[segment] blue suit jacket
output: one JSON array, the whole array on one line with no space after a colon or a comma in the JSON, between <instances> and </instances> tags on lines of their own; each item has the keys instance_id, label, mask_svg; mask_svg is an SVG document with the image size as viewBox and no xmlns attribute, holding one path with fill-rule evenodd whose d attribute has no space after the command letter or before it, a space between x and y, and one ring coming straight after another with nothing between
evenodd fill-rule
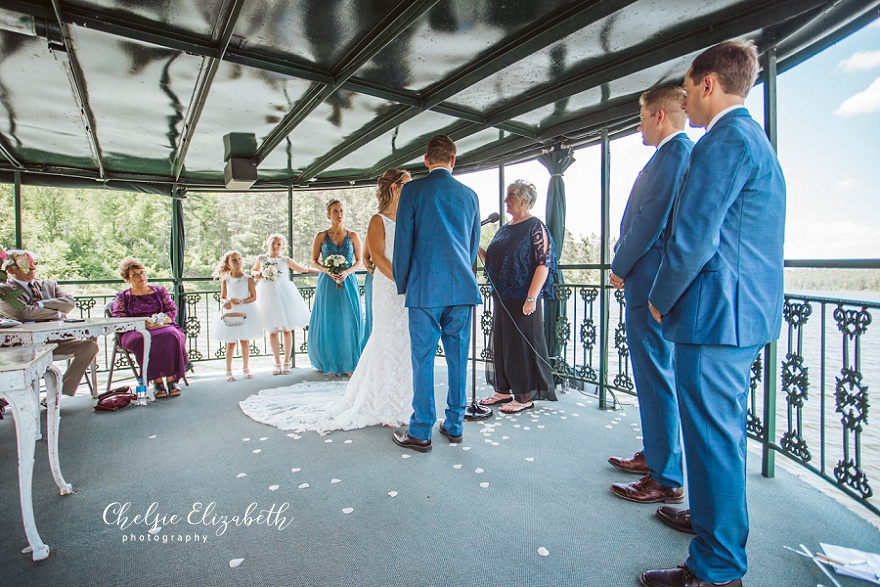
<instances>
[{"instance_id":1,"label":"blue suit jacket","mask_svg":"<svg viewBox=\"0 0 880 587\"><path fill-rule=\"evenodd\" d=\"M663 234L694 143L685 134L681 133L673 137L658 150L639 174L632 188L621 223L620 237L615 246L615 254L611 266L612 273L624 279L627 304L634 307L643 307L648 305L648 295L653 284L661 261L663 249Z\"/></svg>"},{"instance_id":2,"label":"blue suit jacket","mask_svg":"<svg viewBox=\"0 0 880 587\"><path fill-rule=\"evenodd\" d=\"M675 200L672 225L664 256L649 297L650 301L663 315L663 336L673 342L740 346L762 345L779 337L781 325L783 298L783 249L786 193L783 175L775 153L764 131L745 108L739 108L724 115L695 145L681 189Z\"/></svg>"},{"instance_id":3,"label":"blue suit jacket","mask_svg":"<svg viewBox=\"0 0 880 587\"><path fill-rule=\"evenodd\" d=\"M397 213L393 259L393 273L399 294L406 294L406 307L440 307L460 305L479 305L482 301L472 266L477 256L480 234L479 202L475 192L452 177L451 173L444 169L435 169L426 177L408 182L402 189Z\"/></svg>"}]
</instances>

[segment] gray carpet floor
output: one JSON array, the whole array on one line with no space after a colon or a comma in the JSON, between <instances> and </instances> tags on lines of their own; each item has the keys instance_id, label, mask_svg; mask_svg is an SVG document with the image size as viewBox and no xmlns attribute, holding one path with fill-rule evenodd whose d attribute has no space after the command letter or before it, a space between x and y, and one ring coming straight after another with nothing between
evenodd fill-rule
<instances>
[{"instance_id":1,"label":"gray carpet floor","mask_svg":"<svg viewBox=\"0 0 880 587\"><path fill-rule=\"evenodd\" d=\"M0 422L0 556L1 585L190 586L634 586L642 570L679 565L686 557L689 537L665 528L652 515L657 506L632 504L613 497L608 484L636 479L606 465L608 455L628 456L640 448L638 408L626 405L615 411L599 410L597 400L574 390L522 414L466 423L463 443L454 447L435 431L433 452L422 455L393 445L388 428L377 427L347 432L294 434L256 423L242 414L237 402L261 389L321 378L311 369L296 369L288 376L272 377L264 364L254 380L226 383L220 364L199 367L182 396L112 413L95 413L88 395L62 399L61 470L77 492L60 497L49 473L45 440L38 441L34 479L34 504L39 532L52 551L48 559L34 564L22 550L27 545L20 518L14 429L10 417ZM880 553L880 531L814 486L781 469L773 479L761 478L758 459L750 454L748 483L752 526L748 547L750 566L745 585L767 587L832 585L810 561L782 548L802 543L816 551L821 541ZM438 362L438 401L445 397L445 370ZM868 583L840 577L845 587Z\"/></svg>"}]
</instances>

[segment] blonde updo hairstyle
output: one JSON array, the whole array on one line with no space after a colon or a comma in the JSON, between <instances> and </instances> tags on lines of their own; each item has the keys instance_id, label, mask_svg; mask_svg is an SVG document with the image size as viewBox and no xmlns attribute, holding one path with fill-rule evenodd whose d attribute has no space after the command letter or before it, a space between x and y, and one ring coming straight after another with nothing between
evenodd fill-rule
<instances>
[{"instance_id":1,"label":"blonde updo hairstyle","mask_svg":"<svg viewBox=\"0 0 880 587\"><path fill-rule=\"evenodd\" d=\"M123 259L120 263L118 269L119 273L125 282L129 282L131 272L137 270L145 270L144 266L140 260L130 256Z\"/></svg>"},{"instance_id":2,"label":"blonde updo hairstyle","mask_svg":"<svg viewBox=\"0 0 880 587\"><path fill-rule=\"evenodd\" d=\"M272 254L272 244L274 240L279 239L282 244L282 249L286 250L287 246L287 240L282 234L278 233L273 233L268 236L266 243L267 254L270 255Z\"/></svg>"},{"instance_id":3,"label":"blonde updo hairstyle","mask_svg":"<svg viewBox=\"0 0 880 587\"><path fill-rule=\"evenodd\" d=\"M342 204L341 200L334 198L329 200L326 204L326 212L329 219L330 209L336 204Z\"/></svg>"},{"instance_id":4,"label":"blonde updo hairstyle","mask_svg":"<svg viewBox=\"0 0 880 587\"><path fill-rule=\"evenodd\" d=\"M377 188L378 209L380 211L389 205L393 199L392 187L400 182L408 173L407 171L394 168L386 170L378 179L377 182L378 190Z\"/></svg>"}]
</instances>

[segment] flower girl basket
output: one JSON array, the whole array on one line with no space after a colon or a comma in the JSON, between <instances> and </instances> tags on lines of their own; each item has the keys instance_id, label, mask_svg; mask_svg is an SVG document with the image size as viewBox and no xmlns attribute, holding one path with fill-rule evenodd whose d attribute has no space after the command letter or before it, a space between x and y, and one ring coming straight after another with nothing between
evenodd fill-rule
<instances>
[{"instance_id":1,"label":"flower girl basket","mask_svg":"<svg viewBox=\"0 0 880 587\"><path fill-rule=\"evenodd\" d=\"M239 312L229 312L222 315L221 319L225 325L231 327L238 326L242 325L247 317L247 314Z\"/></svg>"}]
</instances>

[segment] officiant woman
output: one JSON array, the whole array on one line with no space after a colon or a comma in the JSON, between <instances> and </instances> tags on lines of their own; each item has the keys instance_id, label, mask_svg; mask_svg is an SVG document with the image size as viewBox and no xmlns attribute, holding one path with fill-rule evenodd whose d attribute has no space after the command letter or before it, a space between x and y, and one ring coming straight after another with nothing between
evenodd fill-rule
<instances>
[{"instance_id":1,"label":"officiant woman","mask_svg":"<svg viewBox=\"0 0 880 587\"><path fill-rule=\"evenodd\" d=\"M523 180L517 180L508 187L505 201L506 209L511 219L499 229L487 250L480 249L479 254L493 289L494 314L491 341L494 358L494 385L497 392L482 400L483 405L505 404L500 409L506 413L514 413L533 408L535 399L556 401L555 388L551 372L543 328L542 298L553 298L552 277L556 270L555 253L551 237L544 223L529 212L538 198L535 185Z\"/></svg>"},{"instance_id":2,"label":"officiant woman","mask_svg":"<svg viewBox=\"0 0 880 587\"><path fill-rule=\"evenodd\" d=\"M177 308L165 287L149 284L146 269L137 258L127 257L119 264L119 273L130 288L119 292L112 303L110 312L112 317L145 317L149 319L145 325L151 335L149 370L145 380L153 382L155 398L176 397L182 393L177 381L184 376L187 359L185 332L174 321L177 315ZM135 330L120 335L120 345L134 353L138 364L142 367L144 343L143 335Z\"/></svg>"}]
</instances>

